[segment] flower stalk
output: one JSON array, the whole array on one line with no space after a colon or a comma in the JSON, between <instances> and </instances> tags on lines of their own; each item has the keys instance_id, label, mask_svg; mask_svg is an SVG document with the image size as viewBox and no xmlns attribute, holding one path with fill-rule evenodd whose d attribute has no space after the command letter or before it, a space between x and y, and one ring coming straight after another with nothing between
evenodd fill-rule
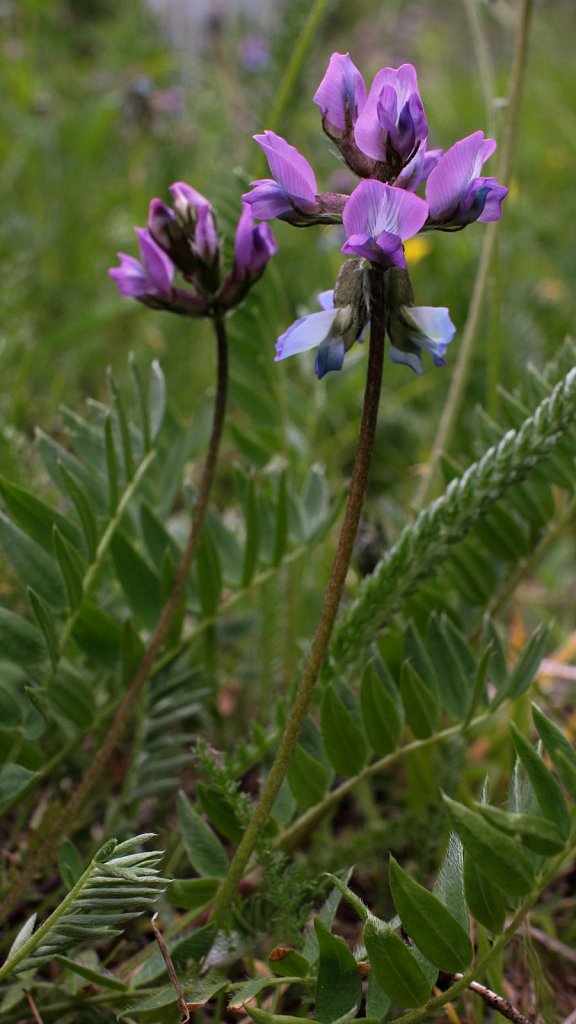
<instances>
[{"instance_id":1,"label":"flower stalk","mask_svg":"<svg viewBox=\"0 0 576 1024\"><path fill-rule=\"evenodd\" d=\"M366 490L375 437L381 388L385 338L387 324L386 273L376 266L372 266L368 272L371 327L369 356L361 424L349 493L338 545L326 591L323 606L307 660L276 756L258 802L226 875L216 895L211 920L217 928L222 925L243 874L270 814L300 735L324 660L338 611L351 559Z\"/></svg>"}]
</instances>

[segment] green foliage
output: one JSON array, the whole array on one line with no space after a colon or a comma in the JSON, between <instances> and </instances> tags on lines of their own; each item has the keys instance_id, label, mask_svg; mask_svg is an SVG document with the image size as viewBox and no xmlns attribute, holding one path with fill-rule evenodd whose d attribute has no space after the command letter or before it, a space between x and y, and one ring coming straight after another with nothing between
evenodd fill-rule
<instances>
[{"instance_id":1,"label":"green foliage","mask_svg":"<svg viewBox=\"0 0 576 1024\"><path fill-rule=\"evenodd\" d=\"M404 1006L424 1020L438 970L501 985L504 946L532 906L569 946L576 936L562 911L563 882L553 883L573 863L576 768L568 682L539 676L543 656L553 657L570 629L576 454L574 344L557 342L575 322L569 223L574 204L564 185L573 143L567 131L569 39L561 3L536 26L534 75L526 81L529 109L493 276L492 292L459 429L441 464L447 488L411 522L405 512L439 417L448 381L435 371L414 379L388 366L366 515L376 523L376 569L359 582L352 570L319 690L276 802L220 935L204 921L243 834L282 734L325 587L358 424L362 348L348 354L346 372L313 381L310 354L274 367L273 340L333 282L340 260L333 235L275 227L281 250L261 286L231 320L231 400L216 484L197 559L166 638L97 787L63 830L36 889L25 894L5 949L0 1015L10 1024L24 1017L23 986L33 992L44 1021L176 1020L180 1011L159 950L134 920L161 897L162 928L186 1001L220 1020L225 1000L260 1024L396 1019ZM149 16L109 2L23 2L5 18L4 195L18 191L0 226L4 271L0 417L0 556L0 809L6 852L0 883L8 896L93 761L132 682L176 576L205 452L212 395L212 339L201 321L188 327L117 298L105 274L116 248L130 250L131 224L144 221L149 198L182 176L215 200L230 250L241 189L260 172L249 135L267 123L291 139L297 127L322 186L335 189L332 148L318 133L317 109L309 102L330 49L348 50L351 38L384 38L418 65L423 88L438 98L431 122L443 147L480 122L478 76L453 58L467 31L462 4L447 36L437 4L419 13L422 31L406 33L405 5L324 6L322 44L303 58L276 125L254 107L281 82L311 5L295 0L273 33L271 64L260 72L246 71L238 58L249 22L205 28L209 56L172 48ZM419 302L447 304L459 329L464 323L479 230L406 249ZM158 875L159 853L132 853L149 827L161 832L170 883ZM498 42L498 78L509 41L506 11L492 4L490 33ZM183 86L183 109L162 110L163 89ZM96 836L113 834L121 843L90 860ZM481 760L490 774L495 802L478 795ZM360 929L337 907L343 893L361 919ZM488 133L501 137L495 105L490 101ZM546 710L533 709L534 733L526 718L528 695ZM267 964L268 976L245 979L254 963ZM37 419L53 431L27 439ZM348 886L353 861L362 900ZM517 758L507 800L504 791L514 751ZM140 352L125 375L128 346ZM232 186L227 153L240 168ZM471 969L470 917L477 945ZM87 387L99 397L79 408ZM106 394L103 364L112 361ZM514 615L501 614L515 594ZM326 868L335 885L326 897Z\"/></svg>"},{"instance_id":2,"label":"green foliage","mask_svg":"<svg viewBox=\"0 0 576 1024\"><path fill-rule=\"evenodd\" d=\"M29 971L83 943L109 939L120 934L127 923L158 899L166 885L166 880L159 875L157 865L163 856L162 852L134 852L136 847L152 838L152 834L144 834L122 843L112 840L102 846L62 903L39 928L35 931L36 917L35 913L27 920L18 933L0 970L0 979L14 972Z\"/></svg>"}]
</instances>

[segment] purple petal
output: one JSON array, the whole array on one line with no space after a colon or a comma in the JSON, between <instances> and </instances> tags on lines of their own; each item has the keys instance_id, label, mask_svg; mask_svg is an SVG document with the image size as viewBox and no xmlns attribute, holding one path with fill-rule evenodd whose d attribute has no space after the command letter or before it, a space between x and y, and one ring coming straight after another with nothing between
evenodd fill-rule
<instances>
[{"instance_id":1,"label":"purple petal","mask_svg":"<svg viewBox=\"0 0 576 1024\"><path fill-rule=\"evenodd\" d=\"M499 184L497 179L491 178L482 179L487 190L485 197L484 206L478 220L485 223L499 220L501 215L501 204L503 200L508 194L508 188Z\"/></svg>"},{"instance_id":2,"label":"purple petal","mask_svg":"<svg viewBox=\"0 0 576 1024\"><path fill-rule=\"evenodd\" d=\"M308 161L292 146L281 137L270 131L266 131L261 135L253 136L264 151L274 178L289 196L296 201L299 207L306 212L313 212L316 208L316 199L317 187L314 173Z\"/></svg>"},{"instance_id":3,"label":"purple petal","mask_svg":"<svg viewBox=\"0 0 576 1024\"><path fill-rule=\"evenodd\" d=\"M197 221L194 233L194 249L206 264L213 264L218 254L218 236L214 214L213 210L210 204L198 207L197 212Z\"/></svg>"},{"instance_id":4,"label":"purple petal","mask_svg":"<svg viewBox=\"0 0 576 1024\"><path fill-rule=\"evenodd\" d=\"M433 168L437 165L442 155L442 149L428 150L420 148L412 159L402 170L394 182L395 187L401 188L414 193L424 181L426 181Z\"/></svg>"},{"instance_id":5,"label":"purple petal","mask_svg":"<svg viewBox=\"0 0 576 1024\"><path fill-rule=\"evenodd\" d=\"M169 190L173 197L175 209L185 209L190 206L196 210L202 207L211 206L209 200L199 192L190 186L183 182L176 182L170 186Z\"/></svg>"},{"instance_id":6,"label":"purple petal","mask_svg":"<svg viewBox=\"0 0 576 1024\"><path fill-rule=\"evenodd\" d=\"M405 64L397 69L383 68L376 74L366 101L359 116L355 129L355 140L361 150L374 159L386 162L389 157L389 143L403 161L408 159L417 143L424 142L427 137L427 124L418 90L416 71L411 64Z\"/></svg>"},{"instance_id":7,"label":"purple petal","mask_svg":"<svg viewBox=\"0 0 576 1024\"><path fill-rule=\"evenodd\" d=\"M492 155L497 143L491 139L484 139L483 131L478 131L457 142L445 152L436 166L429 175L426 190L426 198L430 207L430 218L435 221L444 219L452 213L466 197L471 181L478 177L483 164Z\"/></svg>"},{"instance_id":8,"label":"purple petal","mask_svg":"<svg viewBox=\"0 0 576 1024\"><path fill-rule=\"evenodd\" d=\"M278 183L271 179L261 179L251 182L252 191L243 194L242 201L252 207L253 214L257 219L266 220L275 218L294 209L286 192Z\"/></svg>"},{"instance_id":9,"label":"purple petal","mask_svg":"<svg viewBox=\"0 0 576 1024\"><path fill-rule=\"evenodd\" d=\"M250 267L253 250L253 238L254 218L250 205L242 203L242 212L238 224L235 236L234 255L234 260L236 275L241 281L246 275Z\"/></svg>"},{"instance_id":10,"label":"purple petal","mask_svg":"<svg viewBox=\"0 0 576 1024\"><path fill-rule=\"evenodd\" d=\"M114 279L122 296L132 298L138 298L147 293L148 282L145 270L139 260L127 254L121 252L117 254L121 264L120 267L111 268L108 272L110 277Z\"/></svg>"},{"instance_id":11,"label":"purple petal","mask_svg":"<svg viewBox=\"0 0 576 1024\"><path fill-rule=\"evenodd\" d=\"M456 327L451 320L449 310L444 307L431 307L401 306L402 318L407 327L408 334L411 341L435 355L443 355L446 347L452 340L456 331Z\"/></svg>"},{"instance_id":12,"label":"purple petal","mask_svg":"<svg viewBox=\"0 0 576 1024\"><path fill-rule=\"evenodd\" d=\"M354 255L362 257L372 262L387 267L394 265L406 270L406 262L402 242L399 236L385 231L380 233L376 239L369 235L359 234L350 236L341 248L341 252L347 255Z\"/></svg>"},{"instance_id":13,"label":"purple petal","mask_svg":"<svg viewBox=\"0 0 576 1024\"><path fill-rule=\"evenodd\" d=\"M367 180L360 183L353 192L344 209L343 221L347 236L364 233L376 238L383 232L398 235L403 241L417 233L423 225L428 215L428 204L419 197L405 191L375 180Z\"/></svg>"},{"instance_id":14,"label":"purple petal","mask_svg":"<svg viewBox=\"0 0 576 1024\"><path fill-rule=\"evenodd\" d=\"M306 351L319 345L329 334L338 310L323 310L323 311L311 314L295 321L278 339L276 346L276 354L275 361L279 361L299 352Z\"/></svg>"},{"instance_id":15,"label":"purple petal","mask_svg":"<svg viewBox=\"0 0 576 1024\"><path fill-rule=\"evenodd\" d=\"M169 300L171 296L174 271L174 265L171 260L154 240L148 229L135 229L138 238L142 262L148 279L148 291Z\"/></svg>"},{"instance_id":16,"label":"purple petal","mask_svg":"<svg viewBox=\"0 0 576 1024\"><path fill-rule=\"evenodd\" d=\"M171 242L169 226L175 219L175 215L174 211L159 199L152 199L149 206L148 229L153 238L160 246L166 250L170 248Z\"/></svg>"},{"instance_id":17,"label":"purple petal","mask_svg":"<svg viewBox=\"0 0 576 1024\"><path fill-rule=\"evenodd\" d=\"M363 78L348 54L333 53L328 68L314 96L314 101L321 109L324 125L336 129L343 134L355 124L366 99L366 90Z\"/></svg>"}]
</instances>

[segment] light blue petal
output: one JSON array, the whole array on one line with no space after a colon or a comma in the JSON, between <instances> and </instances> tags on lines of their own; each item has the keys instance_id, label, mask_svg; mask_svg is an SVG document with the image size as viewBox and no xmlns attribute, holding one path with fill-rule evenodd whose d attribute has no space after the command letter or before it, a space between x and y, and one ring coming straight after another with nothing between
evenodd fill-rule
<instances>
[{"instance_id":1,"label":"light blue petal","mask_svg":"<svg viewBox=\"0 0 576 1024\"><path fill-rule=\"evenodd\" d=\"M401 364L409 366L416 374L421 375L423 372L422 362L420 356L416 353L404 352L398 349L392 344L390 346L390 358L393 363Z\"/></svg>"},{"instance_id":2,"label":"light blue petal","mask_svg":"<svg viewBox=\"0 0 576 1024\"><path fill-rule=\"evenodd\" d=\"M334 289L331 289L318 294L317 298L320 305L324 310L330 310L334 309Z\"/></svg>"},{"instance_id":3,"label":"light blue petal","mask_svg":"<svg viewBox=\"0 0 576 1024\"><path fill-rule=\"evenodd\" d=\"M444 307L432 307L402 306L400 311L402 318L409 330L411 340L430 351L434 352L438 345L445 346L450 343L454 336L456 329L450 317L449 310Z\"/></svg>"},{"instance_id":4,"label":"light blue petal","mask_svg":"<svg viewBox=\"0 0 576 1024\"><path fill-rule=\"evenodd\" d=\"M329 334L338 311L334 310L323 310L323 311L306 316L296 321L279 337L276 346L276 354L275 361L279 361L297 353L306 351L319 345Z\"/></svg>"}]
</instances>

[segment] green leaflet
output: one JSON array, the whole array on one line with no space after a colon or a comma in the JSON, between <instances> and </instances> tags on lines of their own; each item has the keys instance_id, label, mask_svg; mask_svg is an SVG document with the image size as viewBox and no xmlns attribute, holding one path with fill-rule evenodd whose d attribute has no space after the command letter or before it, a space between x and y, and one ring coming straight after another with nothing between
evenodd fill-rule
<instances>
[{"instance_id":1,"label":"green leaflet","mask_svg":"<svg viewBox=\"0 0 576 1024\"><path fill-rule=\"evenodd\" d=\"M5 608L0 608L0 657L21 666L29 666L36 665L42 662L46 656L47 651L42 633L31 623Z\"/></svg>"},{"instance_id":2,"label":"green leaflet","mask_svg":"<svg viewBox=\"0 0 576 1024\"><path fill-rule=\"evenodd\" d=\"M365 764L368 753L368 748L364 735L351 714L335 691L331 684L326 689L323 696L321 708L321 731L327 757L337 773L345 777L356 775Z\"/></svg>"},{"instance_id":3,"label":"green leaflet","mask_svg":"<svg viewBox=\"0 0 576 1024\"><path fill-rule=\"evenodd\" d=\"M357 1012L362 995L362 988L360 974L355 958L344 940L334 935L316 918L314 923L319 949L319 958L316 991L316 1018L323 1024L333 1024L343 1016Z\"/></svg>"},{"instance_id":4,"label":"green leaflet","mask_svg":"<svg viewBox=\"0 0 576 1024\"><path fill-rule=\"evenodd\" d=\"M184 793L180 791L178 799L178 819L183 843L190 863L201 876L210 878L214 877L223 878L228 869L228 860L225 852L219 840L211 828L197 813Z\"/></svg>"},{"instance_id":5,"label":"green leaflet","mask_svg":"<svg viewBox=\"0 0 576 1024\"><path fill-rule=\"evenodd\" d=\"M401 735L403 724L396 701L384 684L373 662L366 666L362 679L360 695L364 727L370 743L375 752L381 755L389 754L396 749Z\"/></svg>"},{"instance_id":6,"label":"green leaflet","mask_svg":"<svg viewBox=\"0 0 576 1024\"><path fill-rule=\"evenodd\" d=\"M532 709L534 722L543 745L551 760L561 780L572 797L576 801L576 752L564 734L537 706L533 704Z\"/></svg>"},{"instance_id":7,"label":"green leaflet","mask_svg":"<svg viewBox=\"0 0 576 1024\"><path fill-rule=\"evenodd\" d=\"M328 783L328 774L326 768L298 742L292 756L287 774L288 782L292 793L299 805L304 809L311 807L320 801L325 794Z\"/></svg>"},{"instance_id":8,"label":"green leaflet","mask_svg":"<svg viewBox=\"0 0 576 1024\"><path fill-rule=\"evenodd\" d=\"M30 770L19 764L12 763L4 766L0 769L0 804L12 799L25 789L31 781L36 777L37 773Z\"/></svg>"},{"instance_id":9,"label":"green leaflet","mask_svg":"<svg viewBox=\"0 0 576 1024\"><path fill-rule=\"evenodd\" d=\"M60 573L55 561L43 548L17 527L0 511L0 549L12 567L22 586L31 587L53 608L60 610L66 606L65 590Z\"/></svg>"},{"instance_id":10,"label":"green leaflet","mask_svg":"<svg viewBox=\"0 0 576 1024\"><path fill-rule=\"evenodd\" d=\"M427 959L438 968L449 974L466 970L472 961L473 949L468 932L453 916L439 899L412 879L398 864L392 856L390 862L390 885L394 903L404 926L410 936Z\"/></svg>"},{"instance_id":11,"label":"green leaflet","mask_svg":"<svg viewBox=\"0 0 576 1024\"><path fill-rule=\"evenodd\" d=\"M540 756L518 729L515 724L511 723L512 738L518 755L529 778L544 816L556 825L565 839L568 835L570 830L570 818L564 797L558 784Z\"/></svg>"},{"instance_id":12,"label":"green leaflet","mask_svg":"<svg viewBox=\"0 0 576 1024\"><path fill-rule=\"evenodd\" d=\"M534 870L529 856L510 838L491 826L478 814L444 795L444 799L451 821L463 844L464 848L474 861L479 870L485 873L493 883L512 898L518 898L527 894L534 883Z\"/></svg>"},{"instance_id":13,"label":"green leaflet","mask_svg":"<svg viewBox=\"0 0 576 1024\"><path fill-rule=\"evenodd\" d=\"M397 933L389 925L370 915L364 929L364 941L372 970L381 989L396 1003L403 1008L417 1007L423 1005L429 997L431 988L429 981L413 955Z\"/></svg>"},{"instance_id":14,"label":"green leaflet","mask_svg":"<svg viewBox=\"0 0 576 1024\"><path fill-rule=\"evenodd\" d=\"M471 856L465 852L464 861L464 885L466 898L470 911L474 918L495 934L499 934L503 929L506 913L506 904L505 897L502 891L490 881L489 877L480 870Z\"/></svg>"},{"instance_id":15,"label":"green leaflet","mask_svg":"<svg viewBox=\"0 0 576 1024\"><path fill-rule=\"evenodd\" d=\"M199 910L208 905L215 895L220 883L220 878L203 877L191 879L175 879L169 883L166 893L167 900L175 907L188 910L193 909Z\"/></svg>"},{"instance_id":16,"label":"green leaflet","mask_svg":"<svg viewBox=\"0 0 576 1024\"><path fill-rule=\"evenodd\" d=\"M491 824L505 833L518 838L526 847L534 852L544 855L550 855L560 852L564 846L564 841L560 830L548 819L531 814L519 813L511 813L486 804L476 803L475 808Z\"/></svg>"},{"instance_id":17,"label":"green leaflet","mask_svg":"<svg viewBox=\"0 0 576 1024\"><path fill-rule=\"evenodd\" d=\"M405 662L402 667L400 687L402 701L404 705L407 722L416 738L423 739L433 735L437 727L439 716L439 709L436 699L409 662Z\"/></svg>"}]
</instances>

